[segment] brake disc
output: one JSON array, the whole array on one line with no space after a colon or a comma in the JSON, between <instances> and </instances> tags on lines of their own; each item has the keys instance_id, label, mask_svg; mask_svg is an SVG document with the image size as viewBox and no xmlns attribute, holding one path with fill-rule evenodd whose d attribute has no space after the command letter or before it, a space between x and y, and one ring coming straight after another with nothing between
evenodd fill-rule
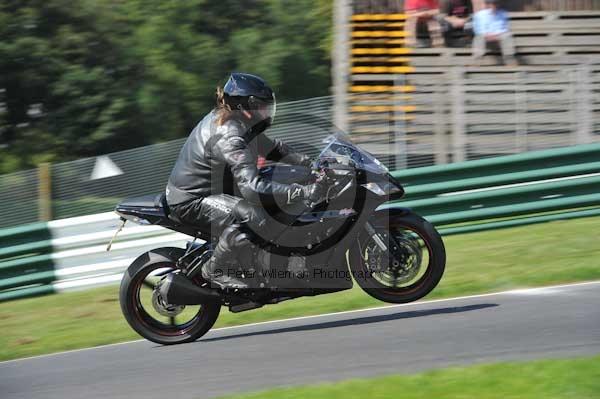
<instances>
[{"instance_id":1,"label":"brake disc","mask_svg":"<svg viewBox=\"0 0 600 399\"><path fill-rule=\"evenodd\" d=\"M158 285L154 290L152 296L152 303L154 310L158 313L163 316L170 317L174 317L182 313L185 308L185 305L174 305L166 303L160 294Z\"/></svg>"},{"instance_id":2,"label":"brake disc","mask_svg":"<svg viewBox=\"0 0 600 399\"><path fill-rule=\"evenodd\" d=\"M376 245L370 253L374 256L369 258L369 268L373 273L373 277L380 282L386 285L395 285L405 283L415 278L419 271L422 259L422 251L417 242L414 238L403 235L394 237L397 245L402 248L393 248L397 250L395 252L391 247L393 253L383 253Z\"/></svg>"}]
</instances>

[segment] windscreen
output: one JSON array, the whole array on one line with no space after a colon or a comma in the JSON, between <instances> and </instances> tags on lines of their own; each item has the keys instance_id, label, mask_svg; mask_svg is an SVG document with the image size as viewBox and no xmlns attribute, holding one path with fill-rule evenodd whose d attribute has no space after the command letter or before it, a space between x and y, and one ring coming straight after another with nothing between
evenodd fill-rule
<instances>
[{"instance_id":1,"label":"windscreen","mask_svg":"<svg viewBox=\"0 0 600 399\"><path fill-rule=\"evenodd\" d=\"M356 146L346 134L339 132L329 136L323 140L324 148L320 154L320 158L336 158L339 163L346 164L352 163L357 167L368 171L372 173L381 174L387 174L389 169L372 155L366 151Z\"/></svg>"}]
</instances>

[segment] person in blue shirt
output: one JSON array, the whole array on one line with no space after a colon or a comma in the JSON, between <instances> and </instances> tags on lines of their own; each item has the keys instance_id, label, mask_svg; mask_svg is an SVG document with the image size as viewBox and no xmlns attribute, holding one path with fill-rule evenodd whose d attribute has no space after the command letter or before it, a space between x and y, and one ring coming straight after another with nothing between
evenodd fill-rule
<instances>
[{"instance_id":1,"label":"person in blue shirt","mask_svg":"<svg viewBox=\"0 0 600 399\"><path fill-rule=\"evenodd\" d=\"M517 64L514 56L515 52L513 39L509 25L509 16L507 12L499 7L498 0L485 0L485 8L474 15L473 26L475 36L473 40L473 56L477 63L485 55L488 43L497 43L501 49L505 65L515 66Z\"/></svg>"}]
</instances>

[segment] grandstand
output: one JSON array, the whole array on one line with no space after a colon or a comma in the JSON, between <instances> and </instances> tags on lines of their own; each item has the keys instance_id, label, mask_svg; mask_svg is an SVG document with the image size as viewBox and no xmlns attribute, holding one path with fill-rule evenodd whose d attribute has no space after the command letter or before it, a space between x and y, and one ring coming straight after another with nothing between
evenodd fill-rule
<instances>
[{"instance_id":1,"label":"grandstand","mask_svg":"<svg viewBox=\"0 0 600 399\"><path fill-rule=\"evenodd\" d=\"M342 75L336 83L345 86L345 90L336 90L336 109L338 122L343 111L346 119L338 123L347 128L358 142L363 142L382 157L403 151L395 160L399 168L450 162L552 147L600 141L600 1L561 0L507 1L520 66L515 68L502 66L497 54L492 52L477 66L472 66L471 46L421 49L407 48L402 1L358 0L353 2L337 1L337 22L347 26L336 28L336 33L347 35L337 39L338 51L334 73ZM341 20L340 15L347 15L346 22Z\"/></svg>"}]
</instances>

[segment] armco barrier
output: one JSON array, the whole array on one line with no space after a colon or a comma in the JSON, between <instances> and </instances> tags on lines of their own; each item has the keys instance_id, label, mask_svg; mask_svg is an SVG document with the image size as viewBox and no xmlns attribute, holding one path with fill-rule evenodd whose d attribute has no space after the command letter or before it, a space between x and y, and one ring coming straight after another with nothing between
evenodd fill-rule
<instances>
[{"instance_id":1,"label":"armco barrier","mask_svg":"<svg viewBox=\"0 0 600 399\"><path fill-rule=\"evenodd\" d=\"M35 223L0 231L0 241L2 245L0 249L0 300L16 298L27 296L44 294L53 292L52 285L48 285L54 281L54 266L50 255L52 251L51 234L47 223ZM30 287L22 291L21 287ZM16 290L8 291L7 290L20 288Z\"/></svg>"},{"instance_id":2,"label":"armco barrier","mask_svg":"<svg viewBox=\"0 0 600 399\"><path fill-rule=\"evenodd\" d=\"M403 206L412 208L436 225L444 235L457 234L568 219L600 215L600 144L591 144L457 163L392 172L406 187L407 196L401 202L385 204L385 207ZM140 226L129 224L124 228L109 254L105 249L119 223L117 215L109 212L18 227L0 231L0 301L50 293L70 289L87 287L119 281L124 270L136 256L152 248L168 245L183 246L189 237L155 226Z\"/></svg>"},{"instance_id":3,"label":"armco barrier","mask_svg":"<svg viewBox=\"0 0 600 399\"><path fill-rule=\"evenodd\" d=\"M600 207L600 144L591 144L525 153L472 161L392 172L406 186L407 195L400 203L425 216L447 234L452 233L476 231L550 221L577 215L591 216L595 210L584 213L569 214L579 208ZM470 226L443 228L448 225L471 222ZM498 222L490 219L511 218L511 222ZM542 218L536 213L556 212L552 215L546 215ZM392 203L385 206L397 206Z\"/></svg>"},{"instance_id":4,"label":"armco barrier","mask_svg":"<svg viewBox=\"0 0 600 399\"><path fill-rule=\"evenodd\" d=\"M550 178L552 174L561 175L555 168L571 166L576 169L568 175L577 175L582 173L577 168L587 168L591 171L599 171L597 163L600 159L600 143L595 143L540 151L528 152L512 155L489 158L485 159L411 169L393 172L394 176L398 178L408 187L417 185L423 186L435 183L443 183L454 182L458 184L465 179L482 178L477 187L495 186L499 184L497 179L502 179L506 174L513 173L526 172L521 177L515 176L508 184L539 180L545 173L549 173L543 178Z\"/></svg>"}]
</instances>

